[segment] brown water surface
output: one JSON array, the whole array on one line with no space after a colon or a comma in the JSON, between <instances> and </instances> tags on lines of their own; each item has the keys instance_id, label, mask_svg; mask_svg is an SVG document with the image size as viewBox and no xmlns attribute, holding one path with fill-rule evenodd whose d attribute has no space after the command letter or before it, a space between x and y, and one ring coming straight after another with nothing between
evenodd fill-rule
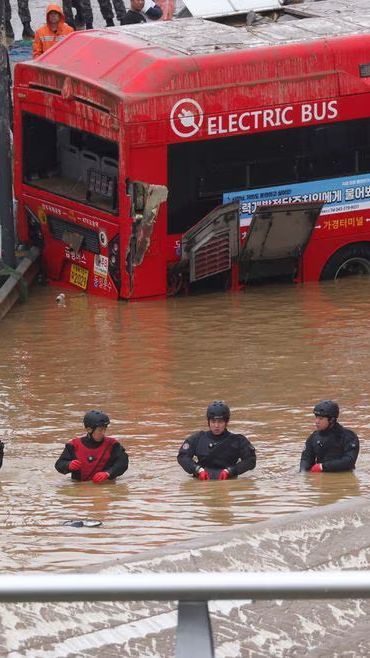
<instances>
[{"instance_id":1,"label":"brown water surface","mask_svg":"<svg viewBox=\"0 0 370 658\"><path fill-rule=\"evenodd\" d=\"M208 295L128 304L105 301L74 292L67 293L65 307L56 305L57 288L34 288L28 303L13 310L1 324L0 395L1 424L6 453L0 476L1 503L1 571L83 569L112 559L219 530L370 493L370 459L366 441L370 426L369 313L370 281L358 279L303 287L276 286L249 288L245 293ZM231 430L245 433L255 444L258 458L255 470L231 482L198 482L183 472L176 462L177 451L185 435L205 427L204 410L211 399L226 399L232 408ZM75 484L54 470L54 463L68 439L82 432L81 419L86 409L103 408L112 418L109 434L121 440L130 455L130 470L116 482L97 486L91 483ZM298 463L305 439L313 428L312 406L319 398L336 398L342 407L341 422L358 432L363 444L355 474L298 474ZM101 528L66 528L61 523L74 518L102 519Z\"/></svg>"}]
</instances>

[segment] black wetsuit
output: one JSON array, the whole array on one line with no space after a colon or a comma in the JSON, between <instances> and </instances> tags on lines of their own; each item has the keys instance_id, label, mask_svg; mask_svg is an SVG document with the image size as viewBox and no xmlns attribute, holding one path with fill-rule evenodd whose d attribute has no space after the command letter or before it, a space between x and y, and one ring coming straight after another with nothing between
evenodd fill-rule
<instances>
[{"instance_id":1,"label":"black wetsuit","mask_svg":"<svg viewBox=\"0 0 370 658\"><path fill-rule=\"evenodd\" d=\"M128 456L123 447L117 440L113 445L107 461L101 469L109 473L109 479L114 479L124 473L128 467ZM67 474L71 473L73 480L81 480L81 476L80 471L70 471L68 467L70 461L76 459L76 452L72 443L67 443L62 454L56 462L55 467L57 471L63 474ZM100 444L95 441L87 435L86 436L80 437L82 444L91 451L93 457L93 451L99 449Z\"/></svg>"},{"instance_id":2,"label":"black wetsuit","mask_svg":"<svg viewBox=\"0 0 370 658\"><path fill-rule=\"evenodd\" d=\"M240 434L234 434L226 430L220 436L216 436L210 431L201 431L193 434L185 440L179 451L177 458L178 462L186 472L195 476L201 467L208 471L211 479L216 479L221 470L228 469L230 473L231 477L235 477L245 472L245 471L254 469L256 464L256 457L255 450L253 446L246 437Z\"/></svg>"},{"instance_id":3,"label":"black wetsuit","mask_svg":"<svg viewBox=\"0 0 370 658\"><path fill-rule=\"evenodd\" d=\"M0 468L2 467L3 459L4 448L4 444L1 440L0 443Z\"/></svg>"},{"instance_id":4,"label":"black wetsuit","mask_svg":"<svg viewBox=\"0 0 370 658\"><path fill-rule=\"evenodd\" d=\"M354 470L359 451L359 440L356 434L352 431L343 427L337 422L333 427L323 431L316 431L311 434L307 440L301 456L300 471L308 471L314 464L318 463L322 464L323 471L330 472L336 472Z\"/></svg>"}]
</instances>

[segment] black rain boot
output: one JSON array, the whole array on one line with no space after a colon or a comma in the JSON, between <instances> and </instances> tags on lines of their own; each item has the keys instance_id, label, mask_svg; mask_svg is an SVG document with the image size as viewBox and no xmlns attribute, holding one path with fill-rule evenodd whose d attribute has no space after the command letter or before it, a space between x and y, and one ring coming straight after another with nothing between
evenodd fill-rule
<instances>
[{"instance_id":1,"label":"black rain boot","mask_svg":"<svg viewBox=\"0 0 370 658\"><path fill-rule=\"evenodd\" d=\"M5 25L6 37L10 39L14 39L14 33L10 20L5 21Z\"/></svg>"},{"instance_id":2,"label":"black rain boot","mask_svg":"<svg viewBox=\"0 0 370 658\"><path fill-rule=\"evenodd\" d=\"M26 22L23 25L22 39L33 39L35 35L33 30L31 27L30 22Z\"/></svg>"},{"instance_id":3,"label":"black rain boot","mask_svg":"<svg viewBox=\"0 0 370 658\"><path fill-rule=\"evenodd\" d=\"M113 19L107 19L106 23L106 27L112 27L114 26L114 22Z\"/></svg>"}]
</instances>

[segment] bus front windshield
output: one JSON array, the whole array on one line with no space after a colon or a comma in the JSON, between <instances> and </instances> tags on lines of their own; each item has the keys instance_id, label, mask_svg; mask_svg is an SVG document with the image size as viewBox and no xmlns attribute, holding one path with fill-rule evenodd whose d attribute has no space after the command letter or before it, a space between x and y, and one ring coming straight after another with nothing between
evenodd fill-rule
<instances>
[{"instance_id":1,"label":"bus front windshield","mask_svg":"<svg viewBox=\"0 0 370 658\"><path fill-rule=\"evenodd\" d=\"M28 113L23 113L23 182L30 186L42 189L72 200L112 213L118 214L118 144L90 133Z\"/></svg>"}]
</instances>

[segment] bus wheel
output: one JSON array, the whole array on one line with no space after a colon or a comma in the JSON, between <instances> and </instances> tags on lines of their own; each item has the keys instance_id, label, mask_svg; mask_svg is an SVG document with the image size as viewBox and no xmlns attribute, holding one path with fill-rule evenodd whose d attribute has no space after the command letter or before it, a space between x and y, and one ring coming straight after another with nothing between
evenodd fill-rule
<instances>
[{"instance_id":1,"label":"bus wheel","mask_svg":"<svg viewBox=\"0 0 370 658\"><path fill-rule=\"evenodd\" d=\"M366 242L361 242L348 245L338 250L327 262L321 273L320 280L335 280L351 276L370 276L370 243Z\"/></svg>"}]
</instances>

